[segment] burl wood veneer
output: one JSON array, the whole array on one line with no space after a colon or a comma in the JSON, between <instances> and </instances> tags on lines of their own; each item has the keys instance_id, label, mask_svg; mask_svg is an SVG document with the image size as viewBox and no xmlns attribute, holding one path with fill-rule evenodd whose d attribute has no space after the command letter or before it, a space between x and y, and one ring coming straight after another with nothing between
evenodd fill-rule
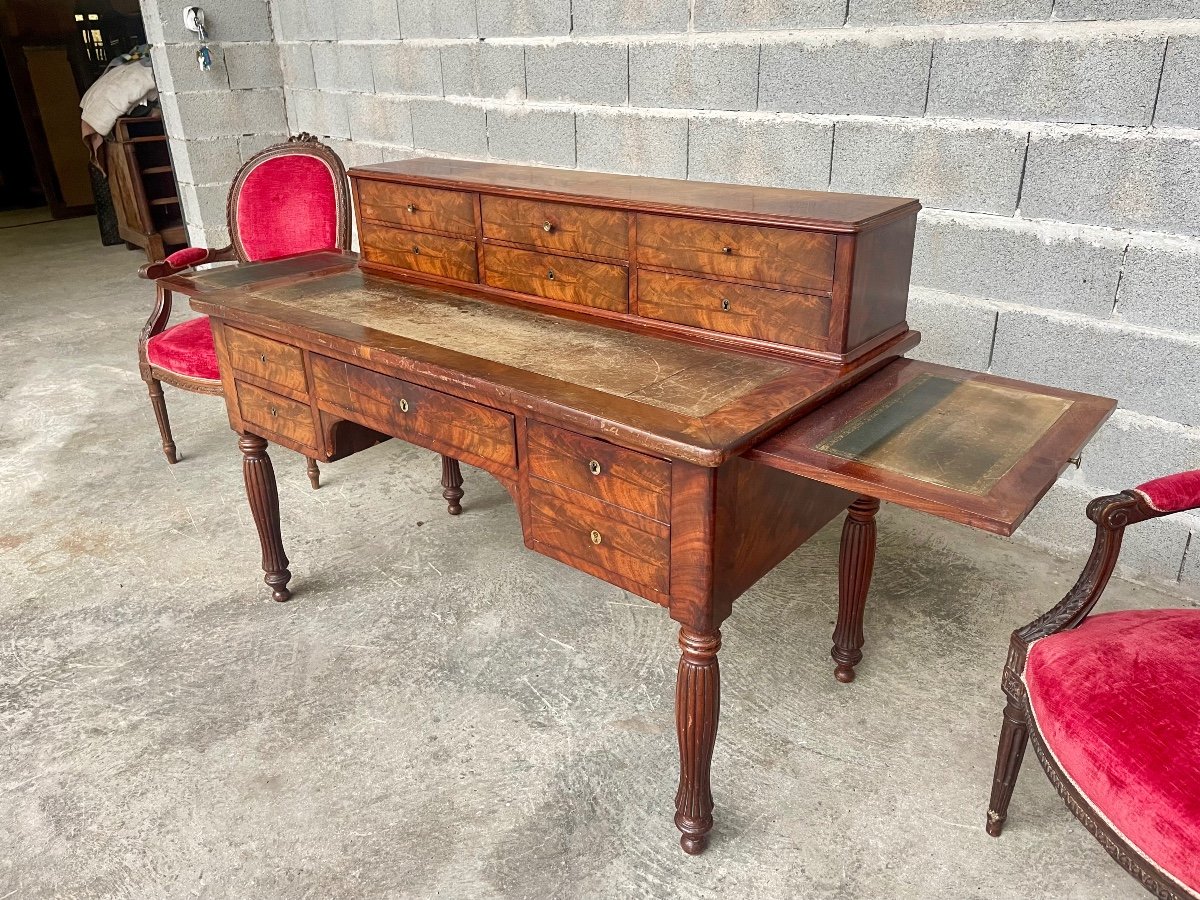
<instances>
[{"instance_id":1,"label":"burl wood veneer","mask_svg":"<svg viewBox=\"0 0 1200 900\"><path fill-rule=\"evenodd\" d=\"M452 513L462 510L461 459L496 476L517 502L526 546L663 606L681 627L676 705L680 766L675 819L686 852L701 852L713 823L711 771L719 711L721 626L740 595L831 520L850 508L842 544L840 604L833 651L839 680L850 681L862 656L863 614L875 548L874 516L880 497L993 531L1010 532L1112 410L1112 401L899 359L919 341L904 321L917 201L695 183L440 160L411 160L352 171L362 252L357 268L324 254L166 280L211 317L231 426L240 434L248 493L262 543L264 576L276 600L288 599L290 574L279 528L278 500L264 438L329 462L394 437L443 454L442 486Z\"/></svg>"}]
</instances>

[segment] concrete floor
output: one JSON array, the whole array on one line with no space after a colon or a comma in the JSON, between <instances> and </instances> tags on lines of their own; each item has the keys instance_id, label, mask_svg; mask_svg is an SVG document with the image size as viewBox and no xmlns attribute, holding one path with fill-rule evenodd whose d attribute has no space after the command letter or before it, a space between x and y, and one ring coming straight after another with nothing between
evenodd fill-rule
<instances>
[{"instance_id":1,"label":"concrete floor","mask_svg":"<svg viewBox=\"0 0 1200 900\"><path fill-rule=\"evenodd\" d=\"M998 681L1009 631L1058 600L1079 566L907 511L885 508L864 665L854 686L834 683L828 651L835 608L837 525L829 527L741 599L725 629L722 725L713 770L718 819L709 852L697 859L681 854L672 820L677 761L673 725L675 628L660 608L524 549L510 498L488 475L467 468L466 514L446 517L434 454L392 442L325 470L326 487L310 491L300 456L274 450L296 598L286 606L270 603L260 577L257 541L243 494L238 455L219 400L166 390L182 462L166 465L136 363L135 340L151 304L151 288L134 277L139 255L98 245L94 221L84 220L0 229L0 634L0 897L165 897L1010 898L1136 898L1145 896L1068 814L1031 758L1017 789L1007 834L995 841L982 831L1001 704ZM1114 581L1107 608L1178 604L1152 590Z\"/></svg>"}]
</instances>

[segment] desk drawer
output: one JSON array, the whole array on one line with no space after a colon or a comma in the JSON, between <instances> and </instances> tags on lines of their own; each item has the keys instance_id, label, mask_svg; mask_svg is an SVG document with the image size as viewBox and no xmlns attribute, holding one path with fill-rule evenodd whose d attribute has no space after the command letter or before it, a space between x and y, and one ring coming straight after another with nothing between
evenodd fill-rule
<instances>
[{"instance_id":1,"label":"desk drawer","mask_svg":"<svg viewBox=\"0 0 1200 900\"><path fill-rule=\"evenodd\" d=\"M637 259L640 264L779 285L796 289L830 291L833 283L835 238L828 234L653 215L639 214L637 226Z\"/></svg>"},{"instance_id":2,"label":"desk drawer","mask_svg":"<svg viewBox=\"0 0 1200 900\"><path fill-rule=\"evenodd\" d=\"M827 349L832 303L830 298L681 275L644 271L638 278L638 313L643 316L748 337L812 349Z\"/></svg>"},{"instance_id":3,"label":"desk drawer","mask_svg":"<svg viewBox=\"0 0 1200 900\"><path fill-rule=\"evenodd\" d=\"M628 282L626 268L619 266L538 252L488 245L485 250L486 283L495 287L591 307L623 312L628 309Z\"/></svg>"},{"instance_id":4,"label":"desk drawer","mask_svg":"<svg viewBox=\"0 0 1200 900\"><path fill-rule=\"evenodd\" d=\"M562 429L530 421L527 433L528 468L531 475L564 486L641 515L668 522L670 513L671 464L667 461L645 455Z\"/></svg>"},{"instance_id":5,"label":"desk drawer","mask_svg":"<svg viewBox=\"0 0 1200 900\"><path fill-rule=\"evenodd\" d=\"M473 402L343 362L314 354L310 357L315 395L320 406L336 414L343 414L369 427L424 446L434 444L433 448L460 455L464 461L490 468L516 468L515 432L512 415Z\"/></svg>"},{"instance_id":6,"label":"desk drawer","mask_svg":"<svg viewBox=\"0 0 1200 900\"><path fill-rule=\"evenodd\" d=\"M625 258L628 252L628 214L621 211L560 203L485 196L481 200L484 236L494 239L532 245L562 252L617 258Z\"/></svg>"},{"instance_id":7,"label":"desk drawer","mask_svg":"<svg viewBox=\"0 0 1200 900\"><path fill-rule=\"evenodd\" d=\"M440 231L474 237L476 233L475 194L471 193L360 179L358 184L360 215L364 222L370 220L421 229Z\"/></svg>"},{"instance_id":8,"label":"desk drawer","mask_svg":"<svg viewBox=\"0 0 1200 900\"><path fill-rule=\"evenodd\" d=\"M529 495L530 533L533 541L665 594L669 591L670 535L668 526L590 497L531 477Z\"/></svg>"},{"instance_id":9,"label":"desk drawer","mask_svg":"<svg viewBox=\"0 0 1200 900\"><path fill-rule=\"evenodd\" d=\"M274 384L300 392L307 392L302 353L298 348L250 333L225 326L225 340L231 365L237 371L252 375Z\"/></svg>"},{"instance_id":10,"label":"desk drawer","mask_svg":"<svg viewBox=\"0 0 1200 900\"><path fill-rule=\"evenodd\" d=\"M289 399L241 381L235 381L240 415L244 422L252 424L263 430L265 437L279 435L310 448L316 448L316 437L311 408L308 404Z\"/></svg>"},{"instance_id":11,"label":"desk drawer","mask_svg":"<svg viewBox=\"0 0 1200 900\"><path fill-rule=\"evenodd\" d=\"M422 233L386 226L363 223L360 241L363 257L369 261L466 282L478 282L478 269L475 241Z\"/></svg>"}]
</instances>

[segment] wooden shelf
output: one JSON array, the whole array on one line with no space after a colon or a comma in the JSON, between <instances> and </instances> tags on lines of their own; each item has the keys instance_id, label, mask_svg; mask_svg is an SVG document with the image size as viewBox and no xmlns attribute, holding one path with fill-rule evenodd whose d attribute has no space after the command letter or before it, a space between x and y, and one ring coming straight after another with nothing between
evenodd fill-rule
<instances>
[{"instance_id":1,"label":"wooden shelf","mask_svg":"<svg viewBox=\"0 0 1200 900\"><path fill-rule=\"evenodd\" d=\"M148 175L172 173L174 168L170 165L163 165L161 166L154 166L146 167L141 170L143 175Z\"/></svg>"},{"instance_id":2,"label":"wooden shelf","mask_svg":"<svg viewBox=\"0 0 1200 900\"><path fill-rule=\"evenodd\" d=\"M147 136L132 137L125 140L124 142L133 144L159 142L163 142L167 141L166 135L149 135Z\"/></svg>"},{"instance_id":3,"label":"wooden shelf","mask_svg":"<svg viewBox=\"0 0 1200 900\"><path fill-rule=\"evenodd\" d=\"M151 206L159 206L178 205L180 201L177 196L172 196L170 197L153 198L148 201Z\"/></svg>"}]
</instances>

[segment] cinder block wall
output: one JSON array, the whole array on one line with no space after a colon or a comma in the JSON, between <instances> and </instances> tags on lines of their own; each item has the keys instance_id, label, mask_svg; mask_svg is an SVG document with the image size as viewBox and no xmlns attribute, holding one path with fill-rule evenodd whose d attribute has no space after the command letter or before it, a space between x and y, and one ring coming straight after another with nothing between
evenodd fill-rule
<instances>
[{"instance_id":1,"label":"cinder block wall","mask_svg":"<svg viewBox=\"0 0 1200 900\"><path fill-rule=\"evenodd\" d=\"M1121 398L1121 410L1020 532L1020 538L1066 554L1084 549L1092 537L1082 509L1088 499L1200 461L1200 0L268 0L221 0L207 6L219 46L217 73L182 73L193 61L170 28L163 29L169 131L177 154L185 155L188 217L198 238L223 236L223 192L238 158L286 129L323 135L350 165L431 154L682 178L914 196L923 200L909 319L925 336L919 357ZM1200 597L1200 517L1177 516L1131 529L1124 554L1125 572ZM278 61L263 44L274 39Z\"/></svg>"}]
</instances>

